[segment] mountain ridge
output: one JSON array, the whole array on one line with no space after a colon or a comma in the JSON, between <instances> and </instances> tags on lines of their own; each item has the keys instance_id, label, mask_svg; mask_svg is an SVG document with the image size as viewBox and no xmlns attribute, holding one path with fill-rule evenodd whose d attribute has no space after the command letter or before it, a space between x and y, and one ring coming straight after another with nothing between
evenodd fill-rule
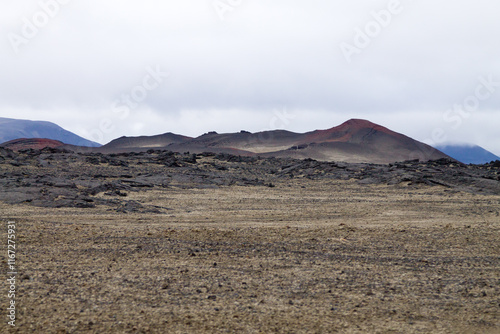
<instances>
[{"instance_id":1,"label":"mountain ridge","mask_svg":"<svg viewBox=\"0 0 500 334\"><path fill-rule=\"evenodd\" d=\"M128 148L141 147L141 145L147 145L152 148L157 147L163 147L173 143L178 143L193 139L192 137L180 135L175 134L171 132L168 132L163 134L150 136L136 136L132 137L124 136L117 138L104 145L109 148Z\"/></svg>"},{"instance_id":2,"label":"mountain ridge","mask_svg":"<svg viewBox=\"0 0 500 334\"><path fill-rule=\"evenodd\" d=\"M0 117L0 143L4 143L16 139L28 139L35 138L56 140L71 145L90 147L99 147L101 144L88 140L60 127L60 126L54 123L46 121L37 121L18 119Z\"/></svg>"},{"instance_id":3,"label":"mountain ridge","mask_svg":"<svg viewBox=\"0 0 500 334\"><path fill-rule=\"evenodd\" d=\"M226 153L235 155L250 156L277 157L303 159L307 158L323 161L340 161L354 163L372 163L385 164L401 161L417 159L423 161L443 159L452 159L448 155L428 145L364 119L351 119L339 125L328 129L300 133L284 130L272 130L253 133L246 131L227 133L208 132L195 138L169 132L160 135L131 137L123 136L99 147L85 147L61 141L66 144L62 148L78 152L91 152L107 154L114 153L137 152L144 152L150 150L167 150L175 152L189 152L198 154L203 152ZM32 141L33 148L40 148L44 141L36 143ZM29 147L29 140L23 144L18 143L17 147Z\"/></svg>"},{"instance_id":4,"label":"mountain ridge","mask_svg":"<svg viewBox=\"0 0 500 334\"><path fill-rule=\"evenodd\" d=\"M500 157L489 151L485 149L480 146L471 144L445 144L434 146L439 150L459 161L466 164L482 164L487 163L493 161L500 160Z\"/></svg>"},{"instance_id":5,"label":"mountain ridge","mask_svg":"<svg viewBox=\"0 0 500 334\"><path fill-rule=\"evenodd\" d=\"M380 163L388 163L399 161L417 159L425 161L451 157L430 146L382 126L363 119L351 119L339 125L325 130L316 130L304 133L298 133L285 130L272 130L254 133L243 131L232 133L223 133L209 132L195 138L169 133L163 135L135 137L122 137L103 146L96 150L103 153L124 152L124 150L143 151L152 148L159 148L179 152L185 152L200 153L210 151L217 153L227 153L251 156L309 158L326 161L334 161ZM171 140L163 146L153 145L158 137L168 135L177 140ZM127 142L127 147L116 145L117 140L123 143Z\"/></svg>"}]
</instances>

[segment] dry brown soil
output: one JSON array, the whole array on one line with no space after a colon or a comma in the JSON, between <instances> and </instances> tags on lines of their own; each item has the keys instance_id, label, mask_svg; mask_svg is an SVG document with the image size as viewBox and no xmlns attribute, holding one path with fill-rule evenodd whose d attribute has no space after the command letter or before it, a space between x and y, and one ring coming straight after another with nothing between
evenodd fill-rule
<instances>
[{"instance_id":1,"label":"dry brown soil","mask_svg":"<svg viewBox=\"0 0 500 334\"><path fill-rule=\"evenodd\" d=\"M10 219L17 223L19 273L16 328L8 328L6 317L0 322L0 332L37 333L455 333L500 333L500 197L448 191L441 187L406 188L402 186L364 185L349 181L293 179L276 183L276 187L248 186L225 186L215 189L169 189L129 193L129 199L170 208L162 214L117 213L104 206L95 208L42 208L19 204L15 205L0 204L3 225ZM5 286L0 300L4 315L7 299ZM3 256L2 271L7 266Z\"/></svg>"}]
</instances>

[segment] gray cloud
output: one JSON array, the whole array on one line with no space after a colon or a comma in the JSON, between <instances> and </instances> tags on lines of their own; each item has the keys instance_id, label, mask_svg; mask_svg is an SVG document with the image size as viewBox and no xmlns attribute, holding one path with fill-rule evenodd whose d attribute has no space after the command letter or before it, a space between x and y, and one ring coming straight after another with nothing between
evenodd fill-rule
<instances>
[{"instance_id":1,"label":"gray cloud","mask_svg":"<svg viewBox=\"0 0 500 334\"><path fill-rule=\"evenodd\" d=\"M495 35L500 29L497 17L500 6L495 0L456 1L452 4L427 1L309 1L248 1L206 0L160 3L156 1L82 1L42 0L37 3L10 3L0 5L0 58L0 115L10 117L50 120L81 135L90 136L105 142L122 135L153 134L170 131L195 135L212 130L220 131L259 130L277 126L296 131L303 131L334 126L349 118L364 117L429 143L438 138L453 142L474 142L500 155L500 142L495 125L500 124L500 85L464 117L447 111L474 94L481 79L492 75L494 82L500 82L500 46ZM115 109L123 105L122 96L138 91L149 69L158 66L170 75L125 115ZM276 111L284 108L296 118L280 124L274 121ZM34 37L25 38L26 20L41 25ZM224 21L213 6L215 2L237 4L223 14ZM340 47L346 44L356 47L357 51L348 62ZM11 42L13 33L25 39L16 54ZM51 10L53 15L42 25L43 13ZM432 137L437 128L442 135ZM385 17L392 7L395 13ZM360 39L366 43L358 48ZM456 116L462 117L459 125Z\"/></svg>"}]
</instances>

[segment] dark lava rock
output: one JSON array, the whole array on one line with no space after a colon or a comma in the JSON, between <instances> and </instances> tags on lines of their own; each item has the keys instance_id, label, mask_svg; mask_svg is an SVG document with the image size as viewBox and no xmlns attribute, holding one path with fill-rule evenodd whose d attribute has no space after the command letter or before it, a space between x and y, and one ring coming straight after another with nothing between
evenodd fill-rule
<instances>
[{"instance_id":1,"label":"dark lava rock","mask_svg":"<svg viewBox=\"0 0 500 334\"><path fill-rule=\"evenodd\" d=\"M6 148L0 146L0 156L4 158L12 159L16 157L17 155L13 150Z\"/></svg>"},{"instance_id":2,"label":"dark lava rock","mask_svg":"<svg viewBox=\"0 0 500 334\"><path fill-rule=\"evenodd\" d=\"M129 166L128 163L120 159L112 159L110 160L109 161L109 165L112 166L123 167L127 167Z\"/></svg>"},{"instance_id":3,"label":"dark lava rock","mask_svg":"<svg viewBox=\"0 0 500 334\"><path fill-rule=\"evenodd\" d=\"M98 165L102 162L101 161L98 157L87 157L86 160L86 162L94 165Z\"/></svg>"},{"instance_id":4,"label":"dark lava rock","mask_svg":"<svg viewBox=\"0 0 500 334\"><path fill-rule=\"evenodd\" d=\"M197 156L196 154L192 154L186 157L182 158L182 161L189 163L195 164L197 161Z\"/></svg>"},{"instance_id":5,"label":"dark lava rock","mask_svg":"<svg viewBox=\"0 0 500 334\"><path fill-rule=\"evenodd\" d=\"M121 213L138 212L143 212L142 209L144 208L139 202L135 201L123 201L125 202L121 202L121 203L116 210L116 211Z\"/></svg>"},{"instance_id":6,"label":"dark lava rock","mask_svg":"<svg viewBox=\"0 0 500 334\"><path fill-rule=\"evenodd\" d=\"M19 153L0 147L0 163L3 167L0 173L0 200L10 203L29 203L37 206L91 208L97 205L105 205L120 212L164 212L165 208L145 207L139 202L121 200L131 192L175 188L189 189L196 188L204 189L235 185L242 186L273 187L278 183L295 178L305 178L313 180L356 180L361 184L387 184L399 187L423 187L440 186L456 191L463 191L479 194L500 194L500 160L483 165L464 165L449 159L425 162L414 160L387 165L367 164L354 164L316 161L312 159L301 160L286 158L262 158L234 155L223 153L184 154L155 150L139 153L104 154L98 153L64 153L57 149L29 150ZM105 197L95 196L103 192Z\"/></svg>"},{"instance_id":7,"label":"dark lava rock","mask_svg":"<svg viewBox=\"0 0 500 334\"><path fill-rule=\"evenodd\" d=\"M87 194L91 195L95 195L102 192L111 192L116 193L121 191L119 190L129 190L130 186L125 185L121 183L114 181L116 182L107 182L95 187L90 188L83 191Z\"/></svg>"}]
</instances>

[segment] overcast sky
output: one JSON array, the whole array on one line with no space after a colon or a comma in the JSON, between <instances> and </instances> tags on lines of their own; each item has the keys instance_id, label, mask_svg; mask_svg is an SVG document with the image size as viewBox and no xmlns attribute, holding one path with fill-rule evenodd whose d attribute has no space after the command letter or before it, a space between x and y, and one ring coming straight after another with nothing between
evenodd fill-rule
<instances>
[{"instance_id":1,"label":"overcast sky","mask_svg":"<svg viewBox=\"0 0 500 334\"><path fill-rule=\"evenodd\" d=\"M500 156L500 25L498 0L417 1L333 0L194 0L188 1L70 0L8 1L0 3L0 116L16 118L51 121L86 138L103 143L123 135L149 135L170 132L196 136L208 131L232 132L244 129L252 132L280 128L300 132L333 127L351 118L364 118L427 143L464 142L478 144Z\"/></svg>"}]
</instances>

